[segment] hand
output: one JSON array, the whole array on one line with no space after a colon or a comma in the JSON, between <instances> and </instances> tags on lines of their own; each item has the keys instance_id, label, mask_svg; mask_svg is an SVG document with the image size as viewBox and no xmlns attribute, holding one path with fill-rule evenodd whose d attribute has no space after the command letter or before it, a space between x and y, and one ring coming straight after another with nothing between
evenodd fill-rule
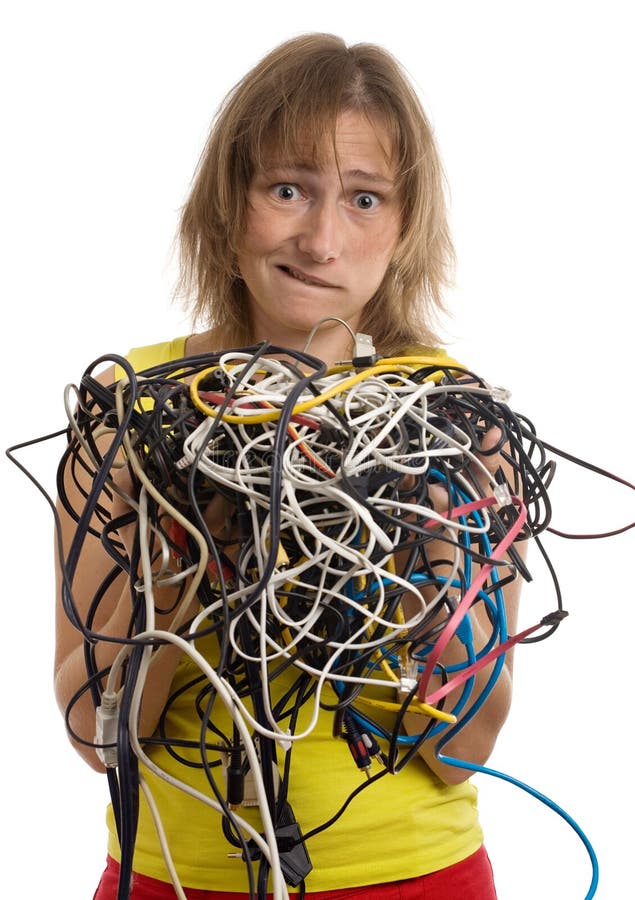
<instances>
[{"instance_id":1,"label":"hand","mask_svg":"<svg viewBox=\"0 0 635 900\"><path fill-rule=\"evenodd\" d=\"M476 454L480 465L472 461L466 473L481 494L486 497L493 495L493 487L492 482L495 478L497 471L502 470L509 484L513 473L512 467L506 461L503 454L502 433L500 427L494 426L485 435L481 443L481 453ZM429 482L428 487L428 498L430 506L437 514L444 515L450 507L448 492L445 486L436 482ZM406 474L400 479L398 489L400 497L408 503L409 496L417 486L417 474ZM496 452L489 452L497 448Z\"/></svg>"}]
</instances>

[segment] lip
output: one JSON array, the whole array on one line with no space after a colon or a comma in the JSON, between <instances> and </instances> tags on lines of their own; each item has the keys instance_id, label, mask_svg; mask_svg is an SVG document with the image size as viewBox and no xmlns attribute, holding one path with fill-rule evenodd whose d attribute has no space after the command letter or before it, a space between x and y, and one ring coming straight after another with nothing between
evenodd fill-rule
<instances>
[{"instance_id":1,"label":"lip","mask_svg":"<svg viewBox=\"0 0 635 900\"><path fill-rule=\"evenodd\" d=\"M335 288L338 286L319 278L304 271L294 266L283 264L278 264L277 268L285 274L302 284L309 286L313 286L331 288Z\"/></svg>"}]
</instances>

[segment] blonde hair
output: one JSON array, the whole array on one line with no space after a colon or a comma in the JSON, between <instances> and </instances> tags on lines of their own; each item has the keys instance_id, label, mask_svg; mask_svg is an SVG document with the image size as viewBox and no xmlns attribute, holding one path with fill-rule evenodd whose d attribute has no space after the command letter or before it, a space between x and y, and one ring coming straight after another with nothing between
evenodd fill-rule
<instances>
[{"instance_id":1,"label":"blonde hair","mask_svg":"<svg viewBox=\"0 0 635 900\"><path fill-rule=\"evenodd\" d=\"M306 34L281 44L262 59L228 94L214 121L196 171L189 196L182 210L178 235L182 271L177 288L196 321L212 328L225 347L251 344L248 296L235 261L244 228L248 189L269 148L274 146L282 158L292 158L299 145L306 154L307 134L313 142L313 156L319 156L327 140L334 141L336 119L343 111L358 111L385 127L392 140L392 156L402 208L402 230L396 250L380 287L366 305L359 329L371 334L383 354L401 351L417 342L432 346L439 341L431 324L443 307L442 290L448 283L454 257L447 221L443 171L430 125L417 96L398 62L385 50L371 43L348 46L339 37L327 34Z\"/></svg>"}]
</instances>

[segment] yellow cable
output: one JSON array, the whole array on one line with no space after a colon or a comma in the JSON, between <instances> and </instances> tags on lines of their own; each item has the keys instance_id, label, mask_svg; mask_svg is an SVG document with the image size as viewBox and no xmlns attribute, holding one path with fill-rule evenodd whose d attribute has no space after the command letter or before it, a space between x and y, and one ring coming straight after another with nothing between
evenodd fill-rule
<instances>
[{"instance_id":1,"label":"yellow cable","mask_svg":"<svg viewBox=\"0 0 635 900\"><path fill-rule=\"evenodd\" d=\"M456 723L457 717L450 713L445 712L429 705L415 700L412 700L408 705L408 712L433 718L452 724ZM363 704L386 710L393 712L400 712L403 705L397 702L383 701L366 697L362 693L355 698L355 704Z\"/></svg>"},{"instance_id":2,"label":"yellow cable","mask_svg":"<svg viewBox=\"0 0 635 900\"><path fill-rule=\"evenodd\" d=\"M438 719L453 724L457 721L456 716L442 711L413 697L408 705L408 710L414 713ZM362 702L390 710L401 710L402 704L394 702L371 700L360 695L355 702ZM399 678L395 673L385 657L380 660L380 665L386 676L397 684L401 683ZM395 612L396 624L405 624L405 619L401 603ZM387 562L386 568L393 575L396 569L393 555ZM401 652L406 653L405 647Z\"/></svg>"},{"instance_id":3,"label":"yellow cable","mask_svg":"<svg viewBox=\"0 0 635 900\"><path fill-rule=\"evenodd\" d=\"M293 410L294 415L300 414L324 403L335 396L344 392L358 383L376 375L393 372L396 368L408 374L423 366L430 365L439 366L439 358L427 356L413 356L411 357L398 357L386 359L375 365L359 371L329 388L321 394L296 404ZM225 412L222 416L222 420L232 424L258 424L274 421L280 418L281 410L277 409L248 416ZM196 408L207 416L214 417L218 415L217 410L203 402L198 395L198 386L205 376L217 368L205 369L195 376L190 386L190 394L192 402ZM435 381L442 377L442 372L435 372L428 377ZM347 367L335 367L329 372L345 371ZM454 366L454 361L448 359L443 362Z\"/></svg>"}]
</instances>

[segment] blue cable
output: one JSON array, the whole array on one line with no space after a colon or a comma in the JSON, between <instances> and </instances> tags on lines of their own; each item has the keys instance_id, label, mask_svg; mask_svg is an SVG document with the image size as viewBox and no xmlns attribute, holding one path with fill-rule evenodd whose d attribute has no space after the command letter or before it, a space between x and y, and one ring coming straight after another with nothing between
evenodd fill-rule
<instances>
[{"instance_id":1,"label":"blue cable","mask_svg":"<svg viewBox=\"0 0 635 900\"><path fill-rule=\"evenodd\" d=\"M599 865L596 853L588 837L576 821L560 806L554 801L533 787L509 774L491 768L445 756L438 752L437 757L439 761L445 764L493 776L516 786L540 801L555 812L565 820L578 836L584 845L590 859L592 870L592 876L589 888L584 900L591 900L596 894L599 878Z\"/></svg>"},{"instance_id":2,"label":"blue cable","mask_svg":"<svg viewBox=\"0 0 635 900\"><path fill-rule=\"evenodd\" d=\"M493 598L479 590L478 599L487 604L492 615L493 623L492 635L486 645L476 655L473 648L471 625L467 615L461 622L456 634L466 648L467 660L447 668L447 672L454 673L472 665L475 661L488 653L497 642L502 643L507 639L506 616L503 592L498 585L493 592ZM448 729L447 723L440 723L431 730L428 739L447 731L445 743L470 721L482 706L494 687L504 664L504 655L497 660L492 673L469 711L460 723ZM431 470L431 474L444 484L451 493L453 504L468 502L472 499L453 483L448 481L444 474L437 470ZM473 675L466 682L451 712L458 717L463 710L471 695L474 683ZM492 548L487 534L483 532L480 536L481 548L485 556L491 556ZM470 554L465 553L464 572L467 585L471 580L472 562ZM413 585L433 581L429 576L416 572L411 578ZM352 599L360 600L369 595L367 591L354 593L349 582L348 592ZM418 739L417 735L408 736L402 735L397 738L398 743L405 744L413 743ZM360 713L360 718L375 736L381 736L369 720ZM472 511L472 517L479 528L483 528L483 519L479 511ZM471 540L468 532L463 531L458 539L468 548ZM414 658L419 658L423 663L422 654L428 653L431 648L423 648ZM498 581L498 573L495 566L491 572L494 582ZM458 519L463 525L467 524L467 517L463 516ZM389 579L381 579L384 586L391 583ZM461 588L461 583L453 582L452 587Z\"/></svg>"},{"instance_id":3,"label":"blue cable","mask_svg":"<svg viewBox=\"0 0 635 900\"><path fill-rule=\"evenodd\" d=\"M464 725L471 720L492 690L504 663L504 654L498 660L490 678L467 715L455 726L446 730L438 745L436 754L439 761L445 764L493 776L505 781L525 791L551 809L567 822L581 840L588 854L592 869L591 883L584 900L591 900L596 894L599 878L599 866L597 856L589 839L577 822L560 806L554 801L534 788L511 775L491 768L453 758L442 754L441 750ZM502 589L497 586L493 592L496 606L495 629L489 644L491 647L498 636L501 643L507 640L506 614ZM449 484L441 472L435 472L436 477L445 482L448 489L452 491L453 500L460 498L465 502L469 500L455 485ZM470 582L472 561L469 554L465 554L465 574L468 585ZM491 546L487 534L482 534L481 543L485 555L491 555ZM431 737L447 727L442 725L435 728L431 733ZM467 546L469 542L469 535L463 534L460 538ZM491 603L490 598L480 592L478 597ZM482 519L478 513L474 513L474 519L482 524ZM493 579L498 580L497 570L492 569ZM455 666L451 669L459 669L463 666Z\"/></svg>"}]
</instances>

